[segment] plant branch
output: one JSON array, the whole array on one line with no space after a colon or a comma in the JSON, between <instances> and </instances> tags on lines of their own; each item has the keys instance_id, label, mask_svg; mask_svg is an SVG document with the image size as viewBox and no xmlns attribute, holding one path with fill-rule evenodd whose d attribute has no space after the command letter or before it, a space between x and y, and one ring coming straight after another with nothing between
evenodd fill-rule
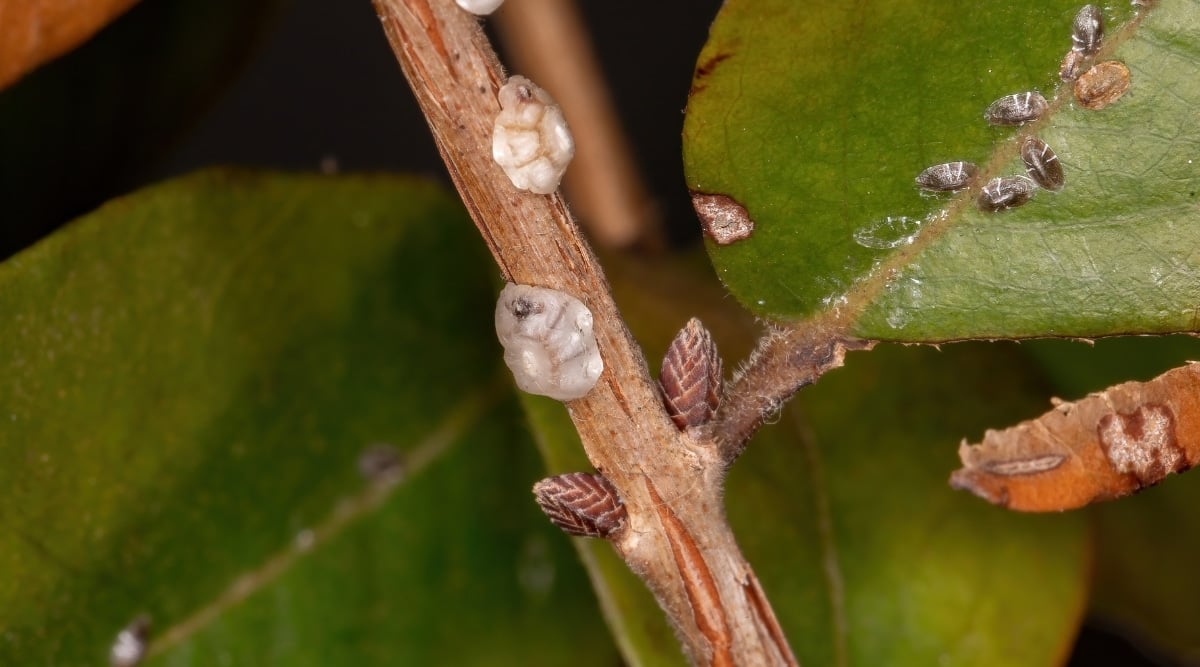
<instances>
[{"instance_id":1,"label":"plant branch","mask_svg":"<svg viewBox=\"0 0 1200 667\"><path fill-rule=\"evenodd\" d=\"M661 248L663 241L656 208L642 185L631 148L619 121L576 3L571 0L508 0L496 14L496 24L505 46L521 74L529 77L550 92L563 111L572 128L577 148L575 157L565 176L564 187L574 210L599 247L619 249L634 246Z\"/></svg>"},{"instance_id":2,"label":"plant branch","mask_svg":"<svg viewBox=\"0 0 1200 667\"><path fill-rule=\"evenodd\" d=\"M608 537L625 562L646 581L678 632L686 653L696 663L710 665L795 665L795 660L750 566L742 556L725 519L721 497L726 465L717 448L680 432L669 419L642 356L619 315L600 266L557 195L545 196L516 191L491 156L492 122L499 110L497 93L503 79L493 50L474 19L449 0L374 0L383 27L423 111L455 186L507 280L561 290L579 298L592 312L597 343L606 368L590 394L566 404L591 462L618 492L628 512L628 523Z\"/></svg>"},{"instance_id":3,"label":"plant branch","mask_svg":"<svg viewBox=\"0 0 1200 667\"><path fill-rule=\"evenodd\" d=\"M704 437L715 442L725 460L730 463L742 453L751 437L768 418L779 413L785 402L799 390L813 383L826 372L842 365L846 351L871 349L875 342L852 338L844 335L844 325L835 316L826 320L818 319L792 324L785 328L770 329L760 340L756 348L728 385L715 419L704 428Z\"/></svg>"}]
</instances>

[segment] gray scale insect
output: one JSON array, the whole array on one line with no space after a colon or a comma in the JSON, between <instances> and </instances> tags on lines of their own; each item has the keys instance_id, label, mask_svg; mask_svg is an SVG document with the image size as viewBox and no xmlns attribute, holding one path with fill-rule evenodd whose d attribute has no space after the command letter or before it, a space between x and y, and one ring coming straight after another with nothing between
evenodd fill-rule
<instances>
[{"instance_id":1,"label":"gray scale insect","mask_svg":"<svg viewBox=\"0 0 1200 667\"><path fill-rule=\"evenodd\" d=\"M1034 137L1027 137L1023 142L1020 149L1021 156L1028 174L1041 188L1056 192L1064 188L1065 178L1062 166L1055 152L1041 139Z\"/></svg>"},{"instance_id":2,"label":"gray scale insect","mask_svg":"<svg viewBox=\"0 0 1200 667\"><path fill-rule=\"evenodd\" d=\"M1073 21L1072 34L1073 50L1086 55L1093 55L1098 51L1104 34L1104 24L1102 11L1096 6L1089 4L1080 9Z\"/></svg>"},{"instance_id":3,"label":"gray scale insect","mask_svg":"<svg viewBox=\"0 0 1200 667\"><path fill-rule=\"evenodd\" d=\"M960 190L968 187L977 174L977 168L974 163L963 161L954 161L931 166L922 171L915 179L918 186L923 190L935 192L948 192Z\"/></svg>"},{"instance_id":4,"label":"gray scale insect","mask_svg":"<svg viewBox=\"0 0 1200 667\"><path fill-rule=\"evenodd\" d=\"M986 110L984 116L989 124L1006 126L1019 125L1036 120L1044 114L1048 107L1046 100L1039 91L1029 91L1005 96L994 101Z\"/></svg>"},{"instance_id":5,"label":"gray scale insect","mask_svg":"<svg viewBox=\"0 0 1200 667\"><path fill-rule=\"evenodd\" d=\"M1028 202L1034 194L1035 187L1032 181L1027 178L1018 176L996 177L989 181L981 191L976 201L977 207L984 212L998 212L1018 207Z\"/></svg>"},{"instance_id":6,"label":"gray scale insect","mask_svg":"<svg viewBox=\"0 0 1200 667\"><path fill-rule=\"evenodd\" d=\"M1075 80L1078 76L1081 68L1087 58L1083 53L1072 49L1067 52L1061 64L1059 73L1061 81L1068 82Z\"/></svg>"}]
</instances>

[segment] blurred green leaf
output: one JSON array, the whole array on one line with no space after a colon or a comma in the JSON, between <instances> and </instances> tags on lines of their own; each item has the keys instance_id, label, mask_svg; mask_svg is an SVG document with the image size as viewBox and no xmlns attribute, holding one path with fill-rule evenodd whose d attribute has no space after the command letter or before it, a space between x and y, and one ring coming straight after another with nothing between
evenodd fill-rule
<instances>
[{"instance_id":1,"label":"blurred green leaf","mask_svg":"<svg viewBox=\"0 0 1200 667\"><path fill-rule=\"evenodd\" d=\"M975 12L957 4L894 0L869 6L772 0L731 0L724 5L699 60L685 127L685 159L688 184L695 191L726 194L746 207L757 228L749 239L709 248L720 277L742 303L758 314L790 320L838 309L858 336L903 341L1166 332L1196 329L1200 258L1193 250L1198 225L1195 108L1200 105L1200 84L1192 74L1200 57L1200 4L1187 0L1156 3L1138 28L1121 29L1133 14L1128 2L1105 7L1110 54L1132 70L1132 88L1120 101L1100 111L1085 110L1072 101L1071 86L1057 81L1059 62L1068 49L1077 0L1016 0ZM981 113L995 98L1037 88L1062 104L1032 129L1055 149L1066 172L1066 187L1059 195L1043 191L1022 208L997 214L980 213L971 202L977 189L955 197L921 197L912 179L928 165L955 160L976 161L985 177L1024 172L1016 153L1017 129L988 127Z\"/></svg>"},{"instance_id":2,"label":"blurred green leaf","mask_svg":"<svg viewBox=\"0 0 1200 667\"><path fill-rule=\"evenodd\" d=\"M975 436L988 426L1012 421L1033 411L1038 388L1018 356L982 346L955 345L941 350L886 347L848 357L847 365L804 391L776 425L765 428L732 471L727 495L731 522L772 601L802 665L1059 665L1069 652L1085 604L1089 547L1084 515L1033 516L1010 514L949 489L945 478L957 462L953 447L963 436Z\"/></svg>"},{"instance_id":3,"label":"blurred green leaf","mask_svg":"<svg viewBox=\"0 0 1200 667\"><path fill-rule=\"evenodd\" d=\"M1193 474L1167 478L1161 485L1119 502L1106 503L1094 509L1097 554L1091 604L1091 612L1117 629L1125 632L1136 642L1148 641L1159 650L1168 652L1183 664L1200 663L1200 638L1195 630L1200 624L1200 604L1193 585L1197 561L1200 557L1200 520L1196 516L1196 508L1200 501L1200 482Z\"/></svg>"},{"instance_id":4,"label":"blurred green leaf","mask_svg":"<svg viewBox=\"0 0 1200 667\"><path fill-rule=\"evenodd\" d=\"M0 303L4 308L0 432L0 605L5 611L0 663L28 665L102 664L118 630L143 612L152 618L157 664L389 665L394 664L613 664L616 655L579 569L530 500L529 487L539 474L518 408L500 375L490 321L494 302L486 260L458 204L427 183L395 177L334 178L206 172L115 201L0 266ZM365 480L357 470L362 453L382 442L394 447L404 472Z\"/></svg>"}]
</instances>

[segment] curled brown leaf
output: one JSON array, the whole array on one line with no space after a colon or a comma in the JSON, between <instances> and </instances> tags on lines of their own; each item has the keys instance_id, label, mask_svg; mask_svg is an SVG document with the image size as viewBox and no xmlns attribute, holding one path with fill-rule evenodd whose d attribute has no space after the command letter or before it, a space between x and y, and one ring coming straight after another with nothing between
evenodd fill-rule
<instances>
[{"instance_id":1,"label":"curled brown leaf","mask_svg":"<svg viewBox=\"0 0 1200 667\"><path fill-rule=\"evenodd\" d=\"M1059 511L1081 507L1093 502L1128 495L1162 480L1171 473L1185 471L1200 461L1200 364L1190 363L1146 382L1126 382L1075 402L1062 402L1040 417L1001 431L988 431L980 445L961 445L959 452L963 467L953 473L950 482L954 488L967 490L995 504L1019 511Z\"/></svg>"},{"instance_id":2,"label":"curled brown leaf","mask_svg":"<svg viewBox=\"0 0 1200 667\"><path fill-rule=\"evenodd\" d=\"M88 39L135 4L138 0L14 0L0 3L0 88L5 88L35 68L65 53Z\"/></svg>"}]
</instances>

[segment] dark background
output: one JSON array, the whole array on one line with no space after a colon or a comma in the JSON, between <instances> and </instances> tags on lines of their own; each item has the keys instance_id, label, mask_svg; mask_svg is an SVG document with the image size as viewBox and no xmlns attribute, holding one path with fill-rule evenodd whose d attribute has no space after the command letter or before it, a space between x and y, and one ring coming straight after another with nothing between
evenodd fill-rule
<instances>
[{"instance_id":1,"label":"dark background","mask_svg":"<svg viewBox=\"0 0 1200 667\"><path fill-rule=\"evenodd\" d=\"M224 165L314 171L334 161L340 171L406 171L447 181L431 139L368 0L307 0L250 2L242 0L146 0L81 50L45 67L0 96L0 194L8 202L0 222L0 257L14 253L67 221L122 193L202 167ZM700 238L682 177L680 132L694 61L720 3L714 0L669 0L657 2L579 2L648 188L662 213L674 245L698 244ZM1070 664L1076 667L1107 665L1171 665L1167 660L1151 660L1101 623L1085 625Z\"/></svg>"}]
</instances>

